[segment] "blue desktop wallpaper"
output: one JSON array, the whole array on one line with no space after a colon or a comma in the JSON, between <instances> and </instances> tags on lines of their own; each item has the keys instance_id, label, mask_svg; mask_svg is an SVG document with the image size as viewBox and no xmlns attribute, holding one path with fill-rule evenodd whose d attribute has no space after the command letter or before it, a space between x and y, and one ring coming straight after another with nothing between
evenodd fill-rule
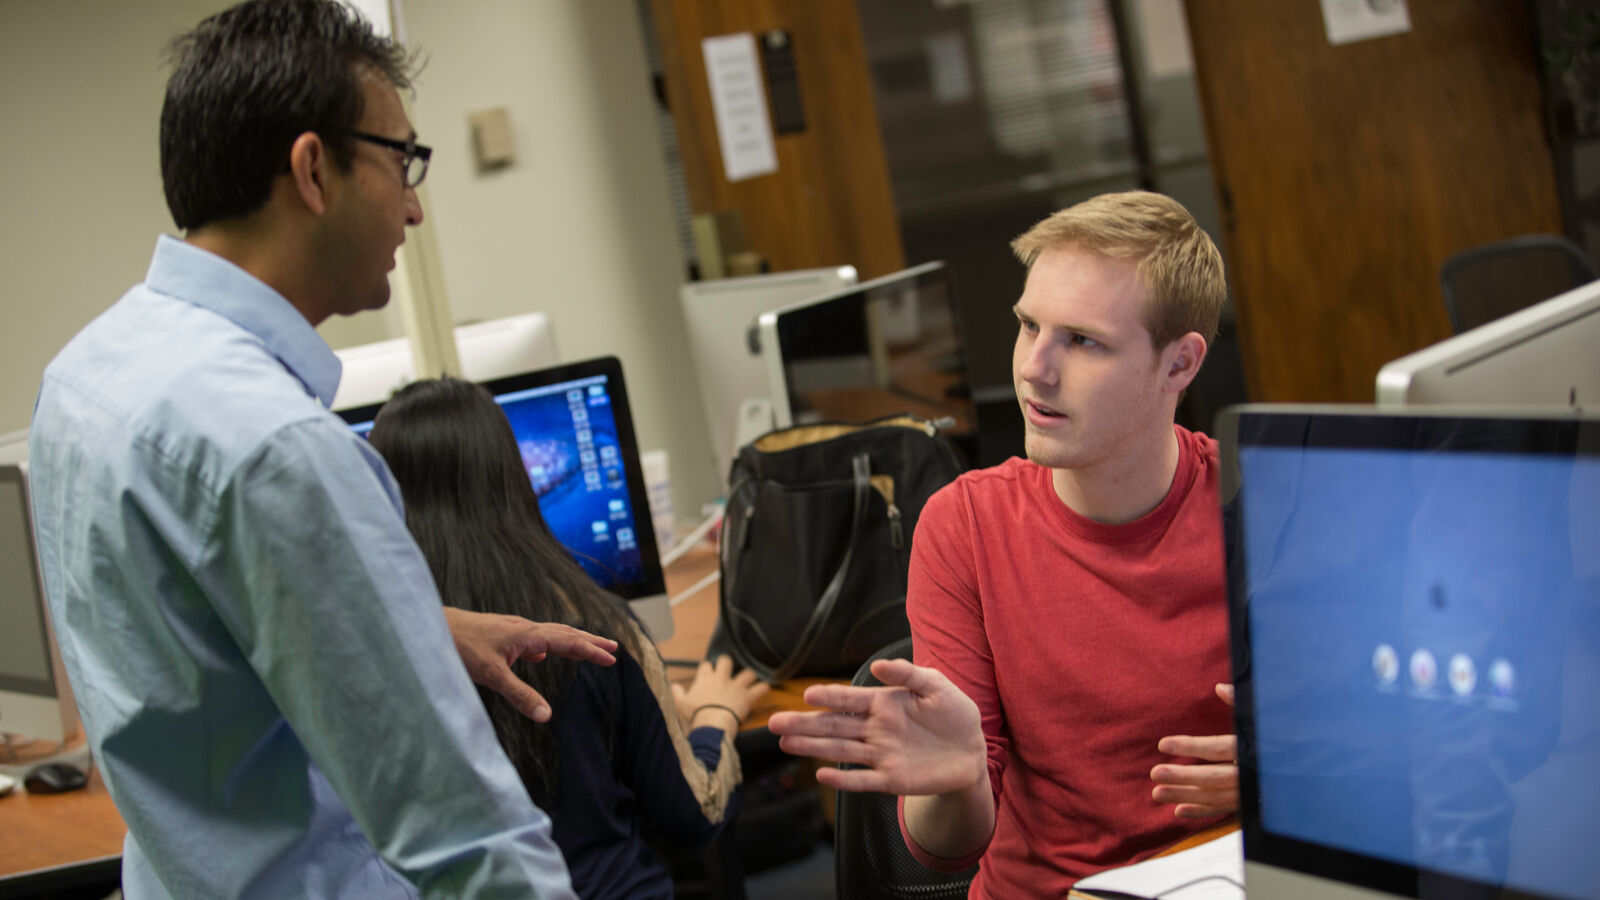
<instances>
[{"instance_id":1,"label":"blue desktop wallpaper","mask_svg":"<svg viewBox=\"0 0 1600 900\"><path fill-rule=\"evenodd\" d=\"M1600 856L1591 847L1600 827L1600 462L1591 457L1246 446L1239 453L1262 826L1272 833L1464 877L1562 897L1600 897Z\"/></svg>"},{"instance_id":2,"label":"blue desktop wallpaper","mask_svg":"<svg viewBox=\"0 0 1600 900\"><path fill-rule=\"evenodd\" d=\"M591 577L604 587L619 591L643 579L643 564L613 407L601 377L497 397L511 424L545 518L554 536L568 549Z\"/></svg>"}]
</instances>

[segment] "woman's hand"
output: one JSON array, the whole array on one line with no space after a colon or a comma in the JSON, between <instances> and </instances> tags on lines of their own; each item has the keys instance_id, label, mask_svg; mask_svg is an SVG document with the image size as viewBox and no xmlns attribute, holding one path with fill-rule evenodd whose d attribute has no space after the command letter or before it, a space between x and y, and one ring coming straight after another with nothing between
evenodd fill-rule
<instances>
[{"instance_id":1,"label":"woman's hand","mask_svg":"<svg viewBox=\"0 0 1600 900\"><path fill-rule=\"evenodd\" d=\"M769 689L768 685L759 681L755 672L747 669L734 675L732 658L724 654L714 663L702 660L692 684L686 689L676 682L671 686L678 714L687 731L700 726L714 726L732 734L748 716L752 707Z\"/></svg>"}]
</instances>

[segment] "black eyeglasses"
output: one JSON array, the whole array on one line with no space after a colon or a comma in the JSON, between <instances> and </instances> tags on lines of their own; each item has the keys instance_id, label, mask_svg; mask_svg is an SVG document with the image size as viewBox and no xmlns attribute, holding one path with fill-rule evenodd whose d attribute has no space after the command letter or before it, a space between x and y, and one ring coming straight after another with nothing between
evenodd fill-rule
<instances>
[{"instance_id":1,"label":"black eyeglasses","mask_svg":"<svg viewBox=\"0 0 1600 900\"><path fill-rule=\"evenodd\" d=\"M402 174L404 187L414 188L422 182L427 171L432 151L430 147L416 143L415 139L401 141L357 131L347 131L348 136L402 153Z\"/></svg>"}]
</instances>

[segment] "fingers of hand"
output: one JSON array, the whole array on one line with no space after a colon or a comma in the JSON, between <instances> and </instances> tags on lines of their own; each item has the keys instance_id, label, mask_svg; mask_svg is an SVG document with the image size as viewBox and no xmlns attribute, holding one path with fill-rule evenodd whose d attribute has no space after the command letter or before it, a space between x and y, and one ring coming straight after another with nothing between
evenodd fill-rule
<instances>
[{"instance_id":1,"label":"fingers of hand","mask_svg":"<svg viewBox=\"0 0 1600 900\"><path fill-rule=\"evenodd\" d=\"M746 669L741 671L733 677L733 683L741 687L748 687L756 683L759 677L755 671L750 669Z\"/></svg>"},{"instance_id":2,"label":"fingers of hand","mask_svg":"<svg viewBox=\"0 0 1600 900\"><path fill-rule=\"evenodd\" d=\"M1237 790L1221 790L1163 785L1153 789L1152 796L1157 802L1174 804L1174 815L1180 818L1201 818L1236 813L1239 808L1239 795Z\"/></svg>"},{"instance_id":3,"label":"fingers of hand","mask_svg":"<svg viewBox=\"0 0 1600 900\"><path fill-rule=\"evenodd\" d=\"M907 659L885 659L876 661L871 666L871 673L887 686L904 686L918 693L924 692L923 688L926 684L927 674L931 673L943 680L937 671L916 666Z\"/></svg>"},{"instance_id":4,"label":"fingers of hand","mask_svg":"<svg viewBox=\"0 0 1600 900\"><path fill-rule=\"evenodd\" d=\"M768 728L777 734L823 738L861 738L866 732L868 721L859 717L832 712L777 712L770 718Z\"/></svg>"},{"instance_id":5,"label":"fingers of hand","mask_svg":"<svg viewBox=\"0 0 1600 900\"><path fill-rule=\"evenodd\" d=\"M1231 764L1189 765L1162 764L1153 768L1150 774L1151 780L1161 785L1194 787L1201 789L1215 789L1236 790L1238 783L1238 768Z\"/></svg>"},{"instance_id":6,"label":"fingers of hand","mask_svg":"<svg viewBox=\"0 0 1600 900\"><path fill-rule=\"evenodd\" d=\"M1236 813L1238 809L1237 802L1230 806L1213 806L1201 804L1180 804L1174 808L1174 815L1179 818L1193 819L1202 818L1209 818Z\"/></svg>"},{"instance_id":7,"label":"fingers of hand","mask_svg":"<svg viewBox=\"0 0 1600 900\"><path fill-rule=\"evenodd\" d=\"M860 717L838 713L812 713L814 717L808 722L804 733L813 737L859 740L867 733L867 721Z\"/></svg>"},{"instance_id":8,"label":"fingers of hand","mask_svg":"<svg viewBox=\"0 0 1600 900\"><path fill-rule=\"evenodd\" d=\"M1237 808L1238 802L1237 792L1168 785L1159 785L1152 790L1152 798L1159 803L1181 805L1200 806L1217 809L1230 809Z\"/></svg>"},{"instance_id":9,"label":"fingers of hand","mask_svg":"<svg viewBox=\"0 0 1600 900\"><path fill-rule=\"evenodd\" d=\"M1179 735L1164 737L1158 743L1158 750L1169 755L1185 756L1220 762L1231 762L1236 759L1237 742L1234 735L1198 736Z\"/></svg>"},{"instance_id":10,"label":"fingers of hand","mask_svg":"<svg viewBox=\"0 0 1600 900\"><path fill-rule=\"evenodd\" d=\"M780 740L780 748L787 754L840 763L870 765L874 763L876 754L871 747L859 741L840 738L815 737L804 735L785 735Z\"/></svg>"},{"instance_id":11,"label":"fingers of hand","mask_svg":"<svg viewBox=\"0 0 1600 900\"><path fill-rule=\"evenodd\" d=\"M818 782L834 789L857 792L877 791L885 793L888 789L888 783L884 776L870 768L843 770L831 767L824 767L817 770L816 777Z\"/></svg>"},{"instance_id":12,"label":"fingers of hand","mask_svg":"<svg viewBox=\"0 0 1600 900\"><path fill-rule=\"evenodd\" d=\"M782 711L774 713L769 719L768 728L775 734L782 735L788 733L803 733L803 722L806 717L816 715L812 713L802 713Z\"/></svg>"},{"instance_id":13,"label":"fingers of hand","mask_svg":"<svg viewBox=\"0 0 1600 900\"><path fill-rule=\"evenodd\" d=\"M1220 683L1215 686L1215 690L1219 698L1229 706L1234 706L1235 700L1235 690L1233 684L1224 684Z\"/></svg>"},{"instance_id":14,"label":"fingers of hand","mask_svg":"<svg viewBox=\"0 0 1600 900\"><path fill-rule=\"evenodd\" d=\"M811 706L851 713L859 715L868 713L876 696L897 689L882 687L860 687L824 684L808 687L803 696L806 703Z\"/></svg>"},{"instance_id":15,"label":"fingers of hand","mask_svg":"<svg viewBox=\"0 0 1600 900\"><path fill-rule=\"evenodd\" d=\"M571 626L554 623L545 623L541 627L554 628L564 639L569 637L574 640L585 642L607 653L615 650L618 646L618 641L581 630Z\"/></svg>"},{"instance_id":16,"label":"fingers of hand","mask_svg":"<svg viewBox=\"0 0 1600 900\"><path fill-rule=\"evenodd\" d=\"M764 683L758 683L745 688L744 698L748 706L752 706L770 691L770 686Z\"/></svg>"},{"instance_id":17,"label":"fingers of hand","mask_svg":"<svg viewBox=\"0 0 1600 900\"><path fill-rule=\"evenodd\" d=\"M506 668L499 671L496 677L481 682L510 701L521 713L537 722L547 722L551 716L551 708L541 695Z\"/></svg>"},{"instance_id":18,"label":"fingers of hand","mask_svg":"<svg viewBox=\"0 0 1600 900\"><path fill-rule=\"evenodd\" d=\"M542 625L544 646L536 649L540 652L552 652L567 658L604 665L615 663L613 652L617 646L615 642L566 626Z\"/></svg>"},{"instance_id":19,"label":"fingers of hand","mask_svg":"<svg viewBox=\"0 0 1600 900\"><path fill-rule=\"evenodd\" d=\"M721 678L726 679L733 677L733 661L730 655L721 655L716 659L714 667L715 671Z\"/></svg>"}]
</instances>

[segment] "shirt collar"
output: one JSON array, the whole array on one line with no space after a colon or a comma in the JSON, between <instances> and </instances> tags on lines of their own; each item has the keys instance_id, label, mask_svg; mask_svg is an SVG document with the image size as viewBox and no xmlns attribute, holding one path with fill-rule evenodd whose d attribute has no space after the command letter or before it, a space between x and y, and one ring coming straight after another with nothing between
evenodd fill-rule
<instances>
[{"instance_id":1,"label":"shirt collar","mask_svg":"<svg viewBox=\"0 0 1600 900\"><path fill-rule=\"evenodd\" d=\"M308 321L286 298L252 275L223 258L168 235L160 235L144 284L150 289L220 314L260 339L267 349L325 405L331 406L342 374L342 363Z\"/></svg>"}]
</instances>

